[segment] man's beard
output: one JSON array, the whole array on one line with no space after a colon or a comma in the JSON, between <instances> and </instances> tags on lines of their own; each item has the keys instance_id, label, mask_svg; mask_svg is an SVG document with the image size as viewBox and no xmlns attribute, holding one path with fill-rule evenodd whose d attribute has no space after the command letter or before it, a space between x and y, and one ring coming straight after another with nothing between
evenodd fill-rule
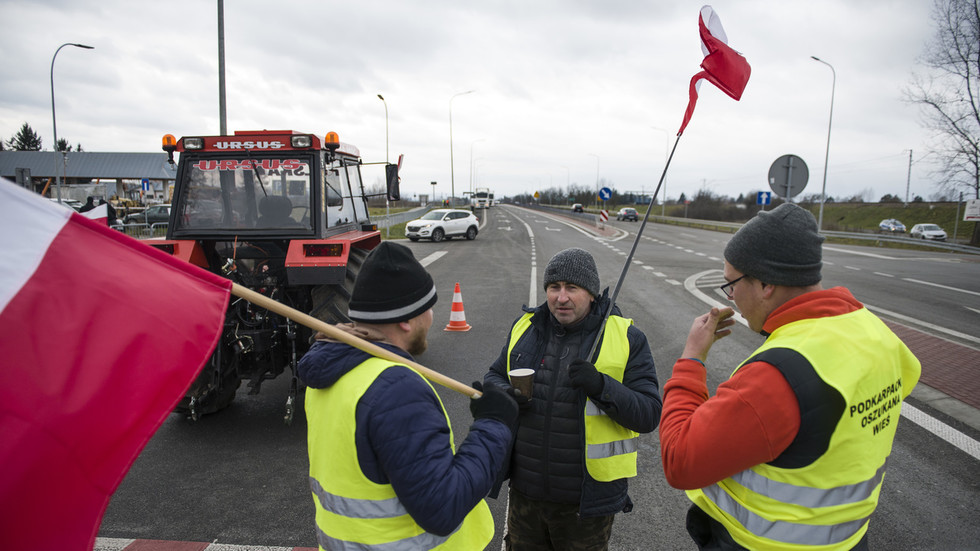
<instances>
[{"instance_id":1,"label":"man's beard","mask_svg":"<svg viewBox=\"0 0 980 551\"><path fill-rule=\"evenodd\" d=\"M427 348L427 331L423 328L417 327L410 338L407 351L413 356L417 356L425 352Z\"/></svg>"}]
</instances>

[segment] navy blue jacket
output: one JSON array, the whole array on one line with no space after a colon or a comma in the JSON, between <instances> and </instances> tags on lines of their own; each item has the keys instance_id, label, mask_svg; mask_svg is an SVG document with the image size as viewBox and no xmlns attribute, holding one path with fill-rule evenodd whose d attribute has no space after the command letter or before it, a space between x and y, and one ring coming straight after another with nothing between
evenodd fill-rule
<instances>
[{"instance_id":1,"label":"navy blue jacket","mask_svg":"<svg viewBox=\"0 0 980 551\"><path fill-rule=\"evenodd\" d=\"M448 535L459 526L466 514L488 494L504 464L511 441L511 431L504 423L489 419L475 420L456 454L452 453L449 441L450 429L437 396L419 374L403 366L394 366L384 371L367 390L357 405L355 438L359 465L366 477L379 484L391 484L397 496L414 520L426 531L442 536ZM317 340L299 362L297 374L301 381L311 388L327 388L368 358L367 353L343 343ZM409 359L411 355L396 347L377 342L381 346ZM310 427L309 430L329 430L329 427Z\"/></svg>"}]
</instances>

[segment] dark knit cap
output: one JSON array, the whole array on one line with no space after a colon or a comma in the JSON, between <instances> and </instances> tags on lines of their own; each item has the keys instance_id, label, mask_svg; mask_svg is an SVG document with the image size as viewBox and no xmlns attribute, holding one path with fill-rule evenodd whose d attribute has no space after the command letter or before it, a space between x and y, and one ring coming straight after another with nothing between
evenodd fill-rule
<instances>
[{"instance_id":1,"label":"dark knit cap","mask_svg":"<svg viewBox=\"0 0 980 551\"><path fill-rule=\"evenodd\" d=\"M724 250L725 259L740 272L768 284L799 287L812 285L821 281L822 253L823 236L819 235L816 220L810 212L792 203L784 203L773 210L760 212L736 232Z\"/></svg>"},{"instance_id":2,"label":"dark knit cap","mask_svg":"<svg viewBox=\"0 0 980 551\"><path fill-rule=\"evenodd\" d=\"M349 305L348 317L353 321L376 324L395 323L411 319L423 313L437 302L437 293L431 276L415 258L410 249L402 245L384 241L367 256L356 278Z\"/></svg>"},{"instance_id":3,"label":"dark knit cap","mask_svg":"<svg viewBox=\"0 0 980 551\"><path fill-rule=\"evenodd\" d=\"M586 290L594 297L598 296L600 283L596 265L594 260L590 253L580 248L571 248L559 251L549 262L544 273L544 286L545 290L552 283L563 281L576 285Z\"/></svg>"}]
</instances>

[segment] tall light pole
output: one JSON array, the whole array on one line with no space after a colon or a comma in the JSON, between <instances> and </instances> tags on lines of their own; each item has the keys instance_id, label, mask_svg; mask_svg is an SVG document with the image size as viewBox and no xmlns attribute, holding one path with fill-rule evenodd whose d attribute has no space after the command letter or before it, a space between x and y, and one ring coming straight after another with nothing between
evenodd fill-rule
<instances>
[{"instance_id":1,"label":"tall light pole","mask_svg":"<svg viewBox=\"0 0 980 551\"><path fill-rule=\"evenodd\" d=\"M453 151L452 114L452 102L456 97L474 92L474 90L469 90L464 92L458 93L453 95L450 100L449 115L450 143L451 171L451 186L450 207L454 206L455 195L454 192L454 174Z\"/></svg>"},{"instance_id":2,"label":"tall light pole","mask_svg":"<svg viewBox=\"0 0 980 551\"><path fill-rule=\"evenodd\" d=\"M470 155L470 174L469 189L471 196L474 189L474 176L473 174L474 170L473 147L477 142L485 141L485 138L481 138L471 142Z\"/></svg>"},{"instance_id":3,"label":"tall light pole","mask_svg":"<svg viewBox=\"0 0 980 551\"><path fill-rule=\"evenodd\" d=\"M669 141L670 135L668 131L662 128L656 127L650 127L653 129L659 131L664 132L665 138L665 170L666 168L666 164L669 158ZM665 217L666 198L667 190L665 175L662 179L663 190L662 203L662 217Z\"/></svg>"},{"instance_id":4,"label":"tall light pole","mask_svg":"<svg viewBox=\"0 0 980 551\"><path fill-rule=\"evenodd\" d=\"M54 136L54 151L58 151L58 143L56 121L54 86L53 74L55 60L60 50L66 46L72 46L85 49L94 49L94 47L82 44L74 43L65 43L58 48L52 58L50 72L51 99L52 111L53 132ZM57 199L60 204L62 202L61 185L61 174L56 167L56 179ZM66 165L67 151L63 151L63 166Z\"/></svg>"},{"instance_id":5,"label":"tall light pole","mask_svg":"<svg viewBox=\"0 0 980 551\"><path fill-rule=\"evenodd\" d=\"M390 162L389 161L389 150L388 146L389 142L388 125L388 110L386 102L383 96L380 93L376 96L384 103L385 111L386 133L386 163Z\"/></svg>"},{"instance_id":6,"label":"tall light pole","mask_svg":"<svg viewBox=\"0 0 980 551\"><path fill-rule=\"evenodd\" d=\"M596 209L598 210L599 185L599 161L600 159L598 155L593 153L589 153L589 155L596 157L596 170L597 174L596 179L596 186L595 199Z\"/></svg>"},{"instance_id":7,"label":"tall light pole","mask_svg":"<svg viewBox=\"0 0 980 551\"><path fill-rule=\"evenodd\" d=\"M227 135L226 91L225 74L225 62L224 35L223 0L217 0L218 46L218 65L219 109L219 133L223 136Z\"/></svg>"},{"instance_id":8,"label":"tall light pole","mask_svg":"<svg viewBox=\"0 0 980 551\"><path fill-rule=\"evenodd\" d=\"M828 131L823 179L823 183L821 195L821 200L818 221L818 231L822 231L822 221L826 196L826 183L828 166L830 141L831 133L833 110L834 96L836 80L836 72L831 64L815 56L811 56L811 58L827 66L831 69L833 77L829 122L828 123Z\"/></svg>"}]
</instances>

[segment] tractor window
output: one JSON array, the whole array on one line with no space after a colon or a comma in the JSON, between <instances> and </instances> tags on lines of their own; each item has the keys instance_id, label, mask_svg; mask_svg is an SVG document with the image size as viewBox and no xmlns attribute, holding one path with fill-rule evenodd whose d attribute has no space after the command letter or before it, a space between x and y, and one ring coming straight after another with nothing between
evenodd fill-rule
<instances>
[{"instance_id":1,"label":"tractor window","mask_svg":"<svg viewBox=\"0 0 980 551\"><path fill-rule=\"evenodd\" d=\"M191 230L206 228L224 230L255 229L284 229L311 228L310 216L311 196L311 174L308 159L298 157L271 158L255 156L251 158L202 158L186 164L184 177L189 181L179 202L178 228Z\"/></svg>"}]
</instances>

